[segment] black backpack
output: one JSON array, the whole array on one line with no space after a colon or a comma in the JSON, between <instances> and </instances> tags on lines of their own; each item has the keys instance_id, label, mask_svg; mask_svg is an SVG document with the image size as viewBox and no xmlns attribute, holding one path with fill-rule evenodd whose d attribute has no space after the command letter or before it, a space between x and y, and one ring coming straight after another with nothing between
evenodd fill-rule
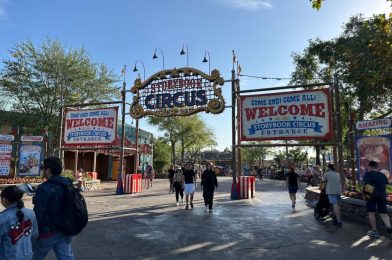
<instances>
[{"instance_id":1,"label":"black backpack","mask_svg":"<svg viewBox=\"0 0 392 260\"><path fill-rule=\"evenodd\" d=\"M56 227L62 232L66 235L71 236L78 235L84 228L88 222L88 212L86 203L84 198L79 189L75 188L72 184L68 185L52 180L51 182L57 185L62 187L64 191L63 199L60 205L60 216L56 222Z\"/></svg>"}]
</instances>

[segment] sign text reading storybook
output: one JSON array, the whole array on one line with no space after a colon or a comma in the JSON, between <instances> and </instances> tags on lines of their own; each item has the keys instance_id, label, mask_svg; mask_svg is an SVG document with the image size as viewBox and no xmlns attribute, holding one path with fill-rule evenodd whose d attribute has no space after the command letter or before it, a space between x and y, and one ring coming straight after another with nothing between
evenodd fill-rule
<instances>
[{"instance_id":1,"label":"sign text reading storybook","mask_svg":"<svg viewBox=\"0 0 392 260\"><path fill-rule=\"evenodd\" d=\"M67 110L66 112L64 130L64 141L65 145L99 144L112 144L116 141L117 119L117 115L118 107L113 108L107 108L88 110Z\"/></svg>"},{"instance_id":2,"label":"sign text reading storybook","mask_svg":"<svg viewBox=\"0 0 392 260\"><path fill-rule=\"evenodd\" d=\"M241 96L241 141L269 140L299 140L319 138L328 140L331 136L331 126L330 122L331 108L329 93L328 89L321 89L317 90L308 90L268 94L245 96Z\"/></svg>"}]
</instances>

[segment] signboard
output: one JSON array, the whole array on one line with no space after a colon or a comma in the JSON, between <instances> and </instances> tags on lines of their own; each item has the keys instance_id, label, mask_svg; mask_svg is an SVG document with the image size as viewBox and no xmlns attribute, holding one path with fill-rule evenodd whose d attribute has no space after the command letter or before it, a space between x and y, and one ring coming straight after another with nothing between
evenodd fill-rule
<instances>
[{"instance_id":1,"label":"signboard","mask_svg":"<svg viewBox=\"0 0 392 260\"><path fill-rule=\"evenodd\" d=\"M0 141L3 141L10 142L14 140L14 135L10 135L0 134Z\"/></svg>"},{"instance_id":2,"label":"signboard","mask_svg":"<svg viewBox=\"0 0 392 260\"><path fill-rule=\"evenodd\" d=\"M139 79L136 79L131 91L134 95L130 110L130 115L134 118L138 119L148 115L160 116L162 117L191 115L203 111L216 114L220 113L224 110L225 102L221 92L221 86L225 83L218 70L213 70L210 76L196 69L190 68L178 68L180 69L165 70L158 72L143 82Z\"/></svg>"},{"instance_id":3,"label":"signboard","mask_svg":"<svg viewBox=\"0 0 392 260\"><path fill-rule=\"evenodd\" d=\"M43 136L21 136L21 141L24 142L43 142Z\"/></svg>"},{"instance_id":4,"label":"signboard","mask_svg":"<svg viewBox=\"0 0 392 260\"><path fill-rule=\"evenodd\" d=\"M19 149L19 153L18 168L17 170L18 176L39 176L40 174L40 169L42 158L42 146L38 145L20 145Z\"/></svg>"},{"instance_id":5,"label":"signboard","mask_svg":"<svg viewBox=\"0 0 392 260\"><path fill-rule=\"evenodd\" d=\"M0 144L0 154L11 154L12 152L12 145L4 144Z\"/></svg>"},{"instance_id":6,"label":"signboard","mask_svg":"<svg viewBox=\"0 0 392 260\"><path fill-rule=\"evenodd\" d=\"M391 177L392 169L392 152L391 147L392 139L392 135L386 135L380 136L358 137L356 142L357 156L357 166L359 173L360 180L367 170L367 165L371 160L375 161L379 163L379 168L378 170L382 172L387 176L389 183L392 183L392 175Z\"/></svg>"},{"instance_id":7,"label":"signboard","mask_svg":"<svg viewBox=\"0 0 392 260\"><path fill-rule=\"evenodd\" d=\"M10 152L9 154L4 154L0 153L0 176L8 176L10 173L11 156Z\"/></svg>"},{"instance_id":8,"label":"signboard","mask_svg":"<svg viewBox=\"0 0 392 260\"><path fill-rule=\"evenodd\" d=\"M316 90L308 90L257 95L241 96L241 113L240 117L241 123L241 141L274 140L301 140L318 138L321 139L330 139L332 135L331 126L331 102L329 94L329 90L327 88Z\"/></svg>"},{"instance_id":9,"label":"signboard","mask_svg":"<svg viewBox=\"0 0 392 260\"><path fill-rule=\"evenodd\" d=\"M392 126L392 119L390 118L386 118L382 119L372 120L360 121L356 122L356 128L359 130L378 129L383 128L391 128Z\"/></svg>"},{"instance_id":10,"label":"signboard","mask_svg":"<svg viewBox=\"0 0 392 260\"><path fill-rule=\"evenodd\" d=\"M113 144L116 142L117 120L118 106L113 108L108 108L84 110L66 110L64 129L64 144L67 145L104 144Z\"/></svg>"}]
</instances>

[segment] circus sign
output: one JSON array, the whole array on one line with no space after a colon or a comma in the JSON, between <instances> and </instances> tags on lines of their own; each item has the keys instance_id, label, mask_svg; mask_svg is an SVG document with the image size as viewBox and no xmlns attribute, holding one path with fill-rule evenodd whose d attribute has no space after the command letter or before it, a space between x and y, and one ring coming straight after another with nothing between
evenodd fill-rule
<instances>
[{"instance_id":1,"label":"circus sign","mask_svg":"<svg viewBox=\"0 0 392 260\"><path fill-rule=\"evenodd\" d=\"M212 113L217 114L222 112L225 106L225 102L222 95L221 86L225 83L218 70L213 70L210 76L196 69L190 68L179 68L181 69L164 70L156 73L143 82L139 79L136 79L131 91L134 95L130 111L132 117L137 119L149 115L164 117L189 115L204 111L208 113Z\"/></svg>"},{"instance_id":2,"label":"circus sign","mask_svg":"<svg viewBox=\"0 0 392 260\"><path fill-rule=\"evenodd\" d=\"M330 139L332 134L331 127L331 102L328 89L321 89L317 90L309 90L286 92L247 96L241 96L241 140L245 141L268 140L301 140L318 138L323 139Z\"/></svg>"}]
</instances>

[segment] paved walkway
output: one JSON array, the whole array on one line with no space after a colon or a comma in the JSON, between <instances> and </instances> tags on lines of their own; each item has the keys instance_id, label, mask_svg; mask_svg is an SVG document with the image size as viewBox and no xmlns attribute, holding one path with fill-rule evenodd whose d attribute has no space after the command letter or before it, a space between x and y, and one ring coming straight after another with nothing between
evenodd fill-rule
<instances>
[{"instance_id":1,"label":"paved walkway","mask_svg":"<svg viewBox=\"0 0 392 260\"><path fill-rule=\"evenodd\" d=\"M218 181L220 185L215 197L215 205L213 213L205 213L199 186L195 197L195 209L186 211L183 206L176 207L174 194L169 194L167 180L155 180L153 188L138 194L131 194L118 196L114 195L116 183L112 182L103 184L103 189L84 193L87 201L90 213L90 221L86 229L74 239L73 246L76 259L245 259L392 259L392 241L386 238L371 239L366 236L367 227L354 222L344 221L342 229L333 226L330 220L319 222L314 219L313 210L306 205L303 199L303 190L299 192L299 197L296 209L292 211L290 202L282 181L271 180L257 181L255 199L234 201L230 201L231 178L219 177ZM54 259L52 253L47 259Z\"/></svg>"}]
</instances>

